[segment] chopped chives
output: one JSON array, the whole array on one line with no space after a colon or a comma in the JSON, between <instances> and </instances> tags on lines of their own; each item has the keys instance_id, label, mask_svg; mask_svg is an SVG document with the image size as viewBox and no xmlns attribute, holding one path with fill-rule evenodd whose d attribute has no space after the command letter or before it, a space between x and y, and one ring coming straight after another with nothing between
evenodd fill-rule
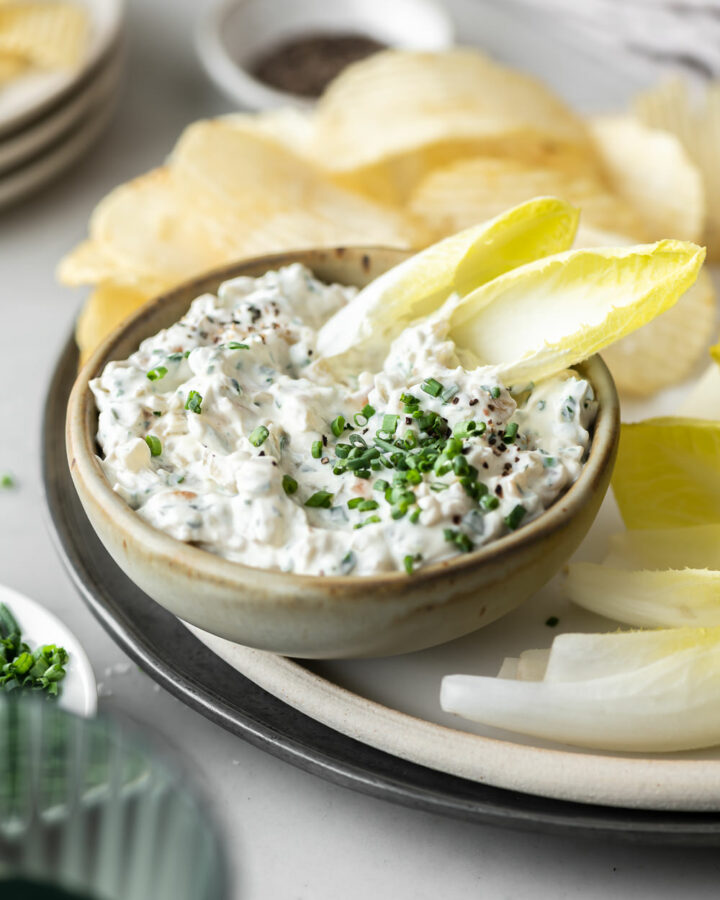
<instances>
[{"instance_id":1,"label":"chopped chives","mask_svg":"<svg viewBox=\"0 0 720 900\"><path fill-rule=\"evenodd\" d=\"M357 508L363 501L363 497L356 497L351 499L347 503L348 507L351 509Z\"/></svg>"},{"instance_id":2,"label":"chopped chives","mask_svg":"<svg viewBox=\"0 0 720 900\"><path fill-rule=\"evenodd\" d=\"M167 373L168 369L164 366L158 366L148 371L146 374L147 380L154 381L162 379Z\"/></svg>"},{"instance_id":3,"label":"chopped chives","mask_svg":"<svg viewBox=\"0 0 720 900\"><path fill-rule=\"evenodd\" d=\"M469 437L475 433L477 429L477 423L472 420L464 421L457 424L453 427L453 436L464 438Z\"/></svg>"},{"instance_id":4,"label":"chopped chives","mask_svg":"<svg viewBox=\"0 0 720 900\"><path fill-rule=\"evenodd\" d=\"M438 397L443 390L443 386L440 382L433 378L427 378L420 386L423 391L433 397Z\"/></svg>"},{"instance_id":5,"label":"chopped chives","mask_svg":"<svg viewBox=\"0 0 720 900\"><path fill-rule=\"evenodd\" d=\"M504 519L505 523L510 530L514 530L518 528L527 511L523 505L518 504L513 509Z\"/></svg>"},{"instance_id":6,"label":"chopped chives","mask_svg":"<svg viewBox=\"0 0 720 900\"><path fill-rule=\"evenodd\" d=\"M342 433L345 426L345 419L343 415L339 415L331 422L331 429L333 433L338 438Z\"/></svg>"},{"instance_id":7,"label":"chopped chives","mask_svg":"<svg viewBox=\"0 0 720 900\"><path fill-rule=\"evenodd\" d=\"M484 510L488 511L496 509L499 505L499 501L497 497L488 493L483 496L480 500L480 505Z\"/></svg>"},{"instance_id":8,"label":"chopped chives","mask_svg":"<svg viewBox=\"0 0 720 900\"><path fill-rule=\"evenodd\" d=\"M319 459L322 455L323 445L321 440L317 440L312 442L311 449L311 454L313 458Z\"/></svg>"},{"instance_id":9,"label":"chopped chives","mask_svg":"<svg viewBox=\"0 0 720 900\"><path fill-rule=\"evenodd\" d=\"M0 478L0 486L4 489L12 489L15 485L15 481L13 477L9 474L3 474Z\"/></svg>"},{"instance_id":10,"label":"chopped chives","mask_svg":"<svg viewBox=\"0 0 720 900\"><path fill-rule=\"evenodd\" d=\"M375 413L375 409L370 404L366 404L363 408L362 415L368 419L372 417Z\"/></svg>"},{"instance_id":11,"label":"chopped chives","mask_svg":"<svg viewBox=\"0 0 720 900\"><path fill-rule=\"evenodd\" d=\"M360 413L355 413L353 417L353 421L357 427L364 427L368 422L368 418L364 414Z\"/></svg>"},{"instance_id":12,"label":"chopped chives","mask_svg":"<svg viewBox=\"0 0 720 900\"><path fill-rule=\"evenodd\" d=\"M453 384L443 390L441 394L441 399L446 403L453 399L459 390L459 386L457 384Z\"/></svg>"},{"instance_id":13,"label":"chopped chives","mask_svg":"<svg viewBox=\"0 0 720 900\"><path fill-rule=\"evenodd\" d=\"M500 397L501 392L501 388L497 386L495 386L490 391L492 398L496 399Z\"/></svg>"},{"instance_id":14,"label":"chopped chives","mask_svg":"<svg viewBox=\"0 0 720 900\"><path fill-rule=\"evenodd\" d=\"M503 435L503 441L507 444L513 443L517 435L518 429L518 423L512 422L508 424Z\"/></svg>"},{"instance_id":15,"label":"chopped chives","mask_svg":"<svg viewBox=\"0 0 720 900\"><path fill-rule=\"evenodd\" d=\"M284 490L287 495L292 495L297 491L298 487L298 483L291 475L285 474L282 479L282 486Z\"/></svg>"},{"instance_id":16,"label":"chopped chives","mask_svg":"<svg viewBox=\"0 0 720 900\"><path fill-rule=\"evenodd\" d=\"M370 511L378 508L379 505L377 501L370 499L366 500L363 500L358 506L359 511Z\"/></svg>"},{"instance_id":17,"label":"chopped chives","mask_svg":"<svg viewBox=\"0 0 720 900\"><path fill-rule=\"evenodd\" d=\"M381 431L390 436L396 432L399 416L392 414L385 414L383 417Z\"/></svg>"},{"instance_id":18,"label":"chopped chives","mask_svg":"<svg viewBox=\"0 0 720 900\"><path fill-rule=\"evenodd\" d=\"M318 491L314 493L305 501L304 505L308 507L321 508L330 508L334 495L335 494L325 491Z\"/></svg>"},{"instance_id":19,"label":"chopped chives","mask_svg":"<svg viewBox=\"0 0 720 900\"><path fill-rule=\"evenodd\" d=\"M381 522L381 517L374 515L369 517L362 522L360 522L354 525L354 529L358 529L363 527L367 525Z\"/></svg>"},{"instance_id":20,"label":"chopped chives","mask_svg":"<svg viewBox=\"0 0 720 900\"><path fill-rule=\"evenodd\" d=\"M337 457L341 459L346 459L351 451L350 445L346 444L337 444L335 448L335 452ZM322 451L322 444L321 449Z\"/></svg>"},{"instance_id":21,"label":"chopped chives","mask_svg":"<svg viewBox=\"0 0 720 900\"><path fill-rule=\"evenodd\" d=\"M155 457L161 455L162 451L162 446L160 440L154 435L149 434L145 436L145 441L150 450L151 456Z\"/></svg>"},{"instance_id":22,"label":"chopped chives","mask_svg":"<svg viewBox=\"0 0 720 900\"><path fill-rule=\"evenodd\" d=\"M388 490L390 487L389 483L383 479L379 479L374 482L373 487L375 490L384 491Z\"/></svg>"},{"instance_id":23,"label":"chopped chives","mask_svg":"<svg viewBox=\"0 0 720 900\"><path fill-rule=\"evenodd\" d=\"M188 394L185 405L185 409L193 412L201 415L203 398L199 391L191 390Z\"/></svg>"},{"instance_id":24,"label":"chopped chives","mask_svg":"<svg viewBox=\"0 0 720 900\"><path fill-rule=\"evenodd\" d=\"M419 520L421 511L419 509L415 509L409 517L409 521L413 524L417 524Z\"/></svg>"},{"instance_id":25,"label":"chopped chives","mask_svg":"<svg viewBox=\"0 0 720 900\"><path fill-rule=\"evenodd\" d=\"M414 555L405 555L403 562L406 573L409 575L413 574L414 568L414 564L422 559L422 554L418 554Z\"/></svg>"},{"instance_id":26,"label":"chopped chives","mask_svg":"<svg viewBox=\"0 0 720 900\"><path fill-rule=\"evenodd\" d=\"M234 350L238 350L242 349L245 350L249 349L249 345L234 341L230 341L226 346L227 349Z\"/></svg>"},{"instance_id":27,"label":"chopped chives","mask_svg":"<svg viewBox=\"0 0 720 900\"><path fill-rule=\"evenodd\" d=\"M254 429L249 436L249 441L256 447L261 446L269 436L269 429L262 425Z\"/></svg>"}]
</instances>

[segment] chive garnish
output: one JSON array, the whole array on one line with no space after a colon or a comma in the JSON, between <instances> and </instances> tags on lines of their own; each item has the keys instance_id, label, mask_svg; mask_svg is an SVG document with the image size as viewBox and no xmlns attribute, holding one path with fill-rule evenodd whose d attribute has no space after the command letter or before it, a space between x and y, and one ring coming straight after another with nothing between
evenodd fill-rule
<instances>
[{"instance_id":1,"label":"chive garnish","mask_svg":"<svg viewBox=\"0 0 720 900\"><path fill-rule=\"evenodd\" d=\"M317 459L322 456L323 445L321 440L317 440L312 442L311 449L311 453L312 457Z\"/></svg>"},{"instance_id":2,"label":"chive garnish","mask_svg":"<svg viewBox=\"0 0 720 900\"><path fill-rule=\"evenodd\" d=\"M373 487L376 490L384 492L390 488L389 483L383 479L379 479L374 482Z\"/></svg>"},{"instance_id":3,"label":"chive garnish","mask_svg":"<svg viewBox=\"0 0 720 900\"><path fill-rule=\"evenodd\" d=\"M362 415L369 419L375 414L375 409L370 404L366 404L363 408Z\"/></svg>"},{"instance_id":4,"label":"chive garnish","mask_svg":"<svg viewBox=\"0 0 720 900\"><path fill-rule=\"evenodd\" d=\"M523 505L518 504L513 509L504 519L505 523L510 530L514 530L518 528L527 511Z\"/></svg>"},{"instance_id":5,"label":"chive garnish","mask_svg":"<svg viewBox=\"0 0 720 900\"><path fill-rule=\"evenodd\" d=\"M298 487L298 483L291 475L285 474L282 479L282 486L284 490L287 495L292 495L297 491Z\"/></svg>"},{"instance_id":6,"label":"chive garnish","mask_svg":"<svg viewBox=\"0 0 720 900\"><path fill-rule=\"evenodd\" d=\"M386 414L383 415L381 431L387 435L392 435L396 432L399 416L394 414Z\"/></svg>"},{"instance_id":7,"label":"chive garnish","mask_svg":"<svg viewBox=\"0 0 720 900\"><path fill-rule=\"evenodd\" d=\"M491 389L491 394L492 398L496 399L500 397L501 392L501 388L497 386L496 386Z\"/></svg>"},{"instance_id":8,"label":"chive garnish","mask_svg":"<svg viewBox=\"0 0 720 900\"><path fill-rule=\"evenodd\" d=\"M334 495L335 494L325 491L318 491L314 493L305 501L304 505L308 507L321 508L330 508Z\"/></svg>"},{"instance_id":9,"label":"chive garnish","mask_svg":"<svg viewBox=\"0 0 720 900\"><path fill-rule=\"evenodd\" d=\"M185 409L193 412L201 415L203 398L199 391L191 390L188 395L185 405Z\"/></svg>"},{"instance_id":10,"label":"chive garnish","mask_svg":"<svg viewBox=\"0 0 720 900\"><path fill-rule=\"evenodd\" d=\"M145 436L145 441L148 446L150 450L151 456L155 457L161 455L162 451L161 441L154 435L149 434Z\"/></svg>"},{"instance_id":11,"label":"chive garnish","mask_svg":"<svg viewBox=\"0 0 720 900\"><path fill-rule=\"evenodd\" d=\"M499 501L497 497L488 493L483 496L480 500L480 505L484 510L488 511L496 509L499 505Z\"/></svg>"},{"instance_id":12,"label":"chive garnish","mask_svg":"<svg viewBox=\"0 0 720 900\"><path fill-rule=\"evenodd\" d=\"M225 345L227 349L232 350L241 350L239 349L245 350L249 349L249 345L234 341L232 341Z\"/></svg>"},{"instance_id":13,"label":"chive garnish","mask_svg":"<svg viewBox=\"0 0 720 900\"><path fill-rule=\"evenodd\" d=\"M433 397L438 397L443 390L443 386L440 382L433 378L427 378L420 386L423 391Z\"/></svg>"},{"instance_id":14,"label":"chive garnish","mask_svg":"<svg viewBox=\"0 0 720 900\"><path fill-rule=\"evenodd\" d=\"M167 373L168 369L164 366L158 366L148 371L146 374L147 380L154 381L162 379Z\"/></svg>"},{"instance_id":15,"label":"chive garnish","mask_svg":"<svg viewBox=\"0 0 720 900\"><path fill-rule=\"evenodd\" d=\"M403 562L406 573L409 575L413 574L414 568L414 564L422 559L421 553L414 555L406 555Z\"/></svg>"},{"instance_id":16,"label":"chive garnish","mask_svg":"<svg viewBox=\"0 0 720 900\"><path fill-rule=\"evenodd\" d=\"M260 425L253 430L249 436L249 441L256 447L261 446L269 436L269 431L267 427Z\"/></svg>"},{"instance_id":17,"label":"chive garnish","mask_svg":"<svg viewBox=\"0 0 720 900\"><path fill-rule=\"evenodd\" d=\"M345 419L343 415L339 415L331 422L331 429L333 433L338 438L342 433L345 426Z\"/></svg>"},{"instance_id":18,"label":"chive garnish","mask_svg":"<svg viewBox=\"0 0 720 900\"><path fill-rule=\"evenodd\" d=\"M4 489L12 489L15 485L15 480L11 475L6 473L0 477L0 486Z\"/></svg>"},{"instance_id":19,"label":"chive garnish","mask_svg":"<svg viewBox=\"0 0 720 900\"><path fill-rule=\"evenodd\" d=\"M381 522L381 517L374 515L369 517L362 522L360 522L354 525L354 529L359 529L367 525Z\"/></svg>"},{"instance_id":20,"label":"chive garnish","mask_svg":"<svg viewBox=\"0 0 720 900\"><path fill-rule=\"evenodd\" d=\"M512 422L508 424L503 435L503 441L507 444L513 443L517 435L518 429L518 423Z\"/></svg>"}]
</instances>

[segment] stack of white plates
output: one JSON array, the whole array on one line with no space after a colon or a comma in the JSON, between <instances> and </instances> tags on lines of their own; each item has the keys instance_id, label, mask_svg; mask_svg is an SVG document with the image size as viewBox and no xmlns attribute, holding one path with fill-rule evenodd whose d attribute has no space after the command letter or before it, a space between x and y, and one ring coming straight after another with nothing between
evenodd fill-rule
<instances>
[{"instance_id":1,"label":"stack of white plates","mask_svg":"<svg viewBox=\"0 0 720 900\"><path fill-rule=\"evenodd\" d=\"M87 10L90 21L90 36L86 55L80 66L71 73L38 71L20 77L0 88L0 208L8 206L40 188L80 158L100 135L111 118L121 78L123 58L122 33L124 14L124 0L80 0Z\"/></svg>"}]
</instances>

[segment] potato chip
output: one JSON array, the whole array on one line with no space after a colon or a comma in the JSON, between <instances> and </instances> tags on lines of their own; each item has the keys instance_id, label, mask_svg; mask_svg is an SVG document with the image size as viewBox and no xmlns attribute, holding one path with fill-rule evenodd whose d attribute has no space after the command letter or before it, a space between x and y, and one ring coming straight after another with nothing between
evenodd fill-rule
<instances>
[{"instance_id":1,"label":"potato chip","mask_svg":"<svg viewBox=\"0 0 720 900\"><path fill-rule=\"evenodd\" d=\"M132 287L119 285L112 282L105 282L97 287L86 302L76 323L76 340L81 354L81 364L84 364L104 338L113 331L115 327L142 305L150 296Z\"/></svg>"},{"instance_id":2,"label":"potato chip","mask_svg":"<svg viewBox=\"0 0 720 900\"><path fill-rule=\"evenodd\" d=\"M717 316L716 299L712 281L707 271L701 270L696 281L671 308L641 328L607 347L602 352L603 358L610 368L617 386L624 395L641 397L650 395L672 384L678 383L690 377L706 356L709 345L717 330ZM575 246L593 247L613 246L631 243L625 237L580 227Z\"/></svg>"},{"instance_id":3,"label":"potato chip","mask_svg":"<svg viewBox=\"0 0 720 900\"><path fill-rule=\"evenodd\" d=\"M599 179L589 174L571 174L549 167L539 168L516 160L485 157L477 157L459 161L430 173L417 187L410 198L409 207L412 212L434 226L438 235L446 235L493 217L509 207L537 196L557 196L581 208L581 227L589 224L597 228L620 233L639 241L647 239L642 220L632 207L610 193Z\"/></svg>"},{"instance_id":4,"label":"potato chip","mask_svg":"<svg viewBox=\"0 0 720 900\"><path fill-rule=\"evenodd\" d=\"M603 116L591 120L590 127L609 184L614 193L636 209L642 220L650 240L669 238L697 241L702 237L705 219L705 198L701 174L690 158L677 137L665 131L648 127L630 116Z\"/></svg>"},{"instance_id":5,"label":"potato chip","mask_svg":"<svg viewBox=\"0 0 720 900\"><path fill-rule=\"evenodd\" d=\"M42 67L68 69L77 66L82 57L88 42L89 26L87 13L81 6L68 3L54 3L29 2L23 3L0 5L0 54L11 54L24 57L34 65Z\"/></svg>"},{"instance_id":6,"label":"potato chip","mask_svg":"<svg viewBox=\"0 0 720 900\"><path fill-rule=\"evenodd\" d=\"M439 54L404 51L381 52L347 68L329 87L316 107L314 150L318 163L329 171L350 177L349 185L384 197L387 190L396 198L406 193L431 165L443 165L461 156L484 154L509 156L537 162L567 156L591 166L593 153L583 122L546 88L529 77L496 64L476 51L460 49Z\"/></svg>"},{"instance_id":7,"label":"potato chip","mask_svg":"<svg viewBox=\"0 0 720 900\"><path fill-rule=\"evenodd\" d=\"M160 168L118 187L102 200L92 215L89 228L92 241L106 259L111 260L121 269L127 269L143 277L167 284L175 283L208 269L219 266L239 255L241 236L229 231L221 237L211 228L199 205L187 205L174 173L167 168Z\"/></svg>"},{"instance_id":8,"label":"potato chip","mask_svg":"<svg viewBox=\"0 0 720 900\"><path fill-rule=\"evenodd\" d=\"M0 86L11 81L24 72L28 67L28 62L23 56L0 53Z\"/></svg>"},{"instance_id":9,"label":"potato chip","mask_svg":"<svg viewBox=\"0 0 720 900\"><path fill-rule=\"evenodd\" d=\"M643 122L653 128L662 129L677 136L691 159L699 169L703 178L706 201L706 218L704 240L708 246L709 259L720 260L720 168L717 163L720 156L720 85L716 82L707 87L704 96L692 96L686 83L677 78L637 97L634 104L635 112Z\"/></svg>"},{"instance_id":10,"label":"potato chip","mask_svg":"<svg viewBox=\"0 0 720 900\"><path fill-rule=\"evenodd\" d=\"M238 240L247 240L254 230L278 214L299 210L336 224L339 229L347 231L349 222L366 243L384 243L395 246L411 246L417 243L415 231L408 217L335 186L308 160L296 155L264 136L253 134L224 120L211 120L197 123L189 127L181 137L171 157L171 164L180 189L188 204L195 204L197 210L208 217L208 226L238 236Z\"/></svg>"}]
</instances>

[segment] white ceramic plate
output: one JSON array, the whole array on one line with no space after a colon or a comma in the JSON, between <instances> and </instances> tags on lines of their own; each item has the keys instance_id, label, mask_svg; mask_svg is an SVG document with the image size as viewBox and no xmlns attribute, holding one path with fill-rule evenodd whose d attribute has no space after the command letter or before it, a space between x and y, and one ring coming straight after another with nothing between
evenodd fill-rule
<instances>
[{"instance_id":1,"label":"white ceramic plate","mask_svg":"<svg viewBox=\"0 0 720 900\"><path fill-rule=\"evenodd\" d=\"M70 96L88 79L92 79L94 70L99 69L101 62L112 50L119 38L124 16L124 0L75 0L88 9L91 25L91 35L85 58L79 67L71 72L34 72L14 80L0 90L0 137L16 130Z\"/></svg>"},{"instance_id":2,"label":"white ceramic plate","mask_svg":"<svg viewBox=\"0 0 720 900\"><path fill-rule=\"evenodd\" d=\"M119 48L102 66L93 80L79 93L49 111L47 115L4 138L0 137L0 177L23 162L39 155L72 130L86 117L106 104L112 103L122 74L123 56Z\"/></svg>"},{"instance_id":3,"label":"white ceramic plate","mask_svg":"<svg viewBox=\"0 0 720 900\"><path fill-rule=\"evenodd\" d=\"M69 659L66 669L66 676L61 683L61 690L58 702L62 709L87 717L95 715L97 706L97 689L92 667L79 641L69 629L52 613L35 601L7 587L0 585L0 603L4 603L10 610L21 628L23 638L33 650L39 644L53 643L63 647L68 651Z\"/></svg>"},{"instance_id":4,"label":"white ceramic plate","mask_svg":"<svg viewBox=\"0 0 720 900\"><path fill-rule=\"evenodd\" d=\"M62 173L66 169L83 156L100 136L110 121L114 110L114 102L106 101L77 127L66 139L55 145L46 153L0 178L0 210L35 192Z\"/></svg>"}]
</instances>

